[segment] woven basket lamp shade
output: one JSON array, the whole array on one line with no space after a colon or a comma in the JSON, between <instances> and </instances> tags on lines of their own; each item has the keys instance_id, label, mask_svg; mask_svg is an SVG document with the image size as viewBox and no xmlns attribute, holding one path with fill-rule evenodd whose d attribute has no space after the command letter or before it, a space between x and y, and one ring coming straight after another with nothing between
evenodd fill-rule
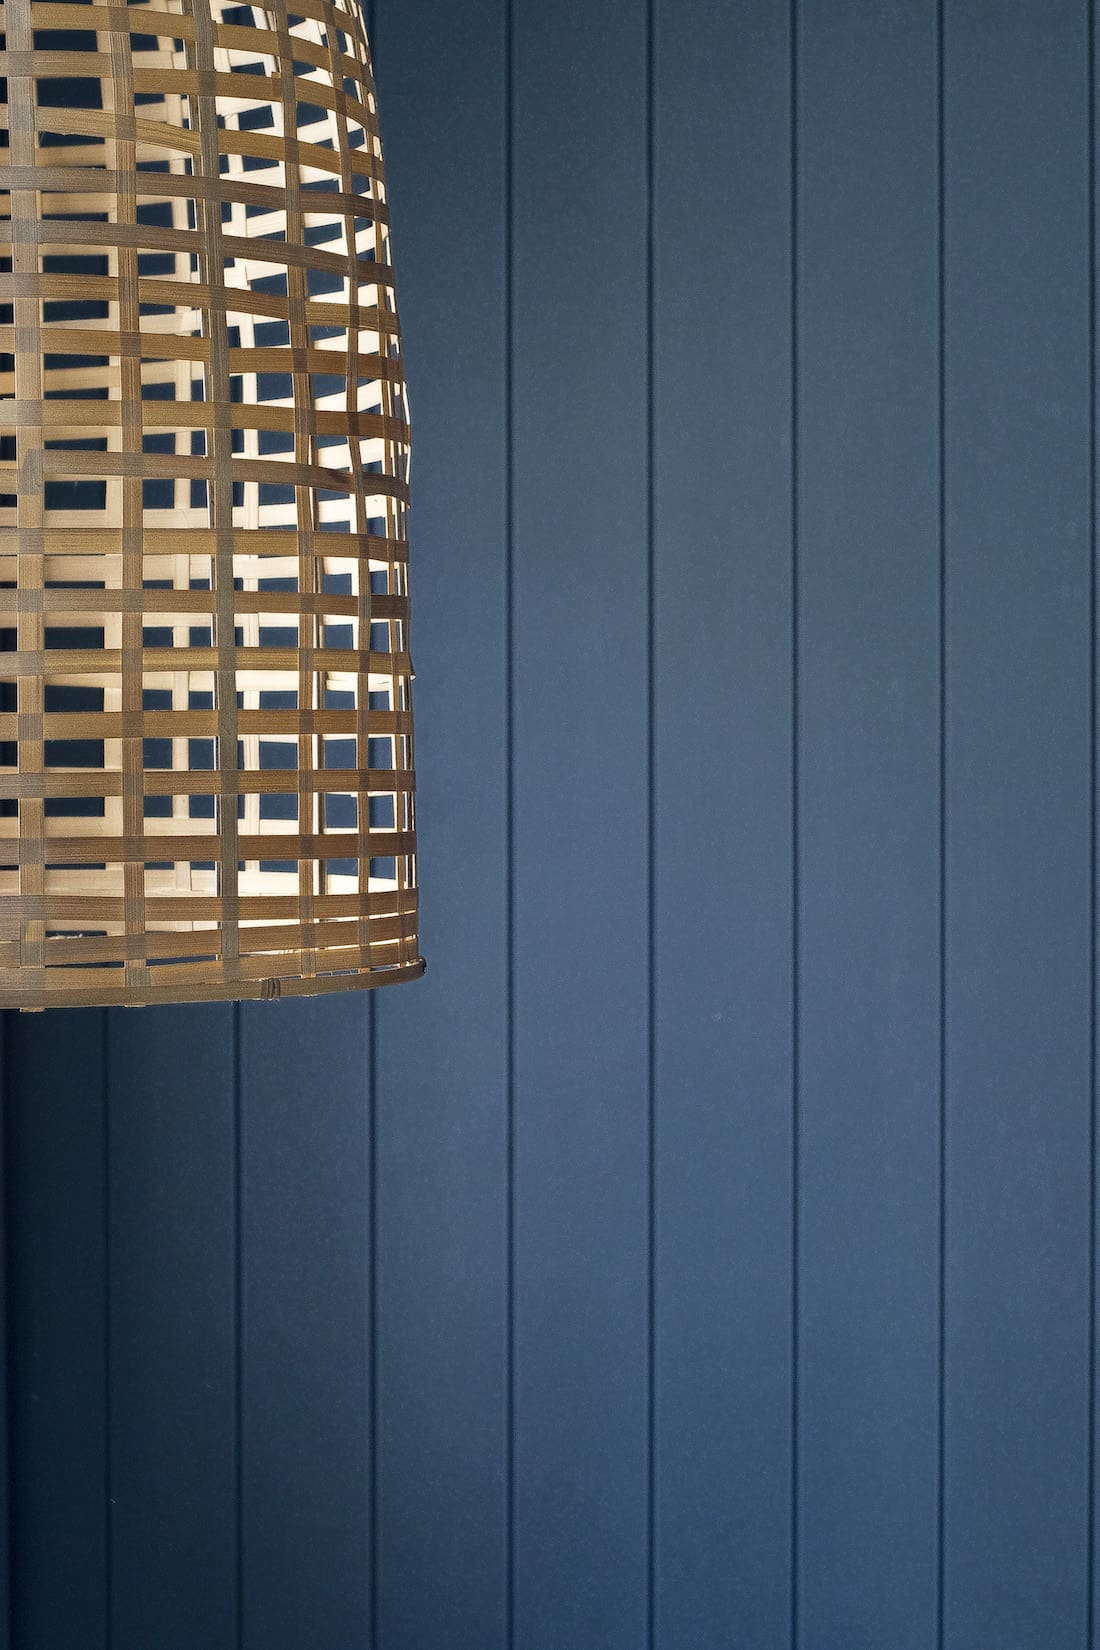
<instances>
[{"instance_id":1,"label":"woven basket lamp shade","mask_svg":"<svg viewBox=\"0 0 1100 1650\"><path fill-rule=\"evenodd\" d=\"M0 75L6 78L7 149L0 149L0 774L0 1006L29 1008L279 997L385 984L419 976L407 560L408 423L375 92L360 0L273 0L265 6L194 0L131 4L4 0Z\"/></svg>"}]
</instances>

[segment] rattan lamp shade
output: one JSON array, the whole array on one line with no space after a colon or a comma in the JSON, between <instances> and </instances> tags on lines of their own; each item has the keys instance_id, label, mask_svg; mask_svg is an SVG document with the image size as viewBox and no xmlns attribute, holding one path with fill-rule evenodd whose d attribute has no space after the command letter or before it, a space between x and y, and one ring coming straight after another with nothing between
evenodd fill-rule
<instances>
[{"instance_id":1,"label":"rattan lamp shade","mask_svg":"<svg viewBox=\"0 0 1100 1650\"><path fill-rule=\"evenodd\" d=\"M3 10L7 143L0 180L0 631L0 1006L34 1007L270 997L370 986L419 976L407 571L408 423L370 50L356 0L274 0L267 6L200 0L128 4L6 0Z\"/></svg>"}]
</instances>

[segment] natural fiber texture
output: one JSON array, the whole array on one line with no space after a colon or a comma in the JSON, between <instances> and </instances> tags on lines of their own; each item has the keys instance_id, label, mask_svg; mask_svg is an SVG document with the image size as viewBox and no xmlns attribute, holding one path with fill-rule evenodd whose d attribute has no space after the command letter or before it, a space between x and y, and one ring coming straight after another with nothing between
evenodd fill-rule
<instances>
[{"instance_id":1,"label":"natural fiber texture","mask_svg":"<svg viewBox=\"0 0 1100 1650\"><path fill-rule=\"evenodd\" d=\"M271 997L374 985L419 975L406 531L408 423L374 86L359 0L276 0L264 7L195 0L125 5L10 1L2 6L9 145L0 168L0 399L0 623L9 647L0 665L0 1007Z\"/></svg>"}]
</instances>

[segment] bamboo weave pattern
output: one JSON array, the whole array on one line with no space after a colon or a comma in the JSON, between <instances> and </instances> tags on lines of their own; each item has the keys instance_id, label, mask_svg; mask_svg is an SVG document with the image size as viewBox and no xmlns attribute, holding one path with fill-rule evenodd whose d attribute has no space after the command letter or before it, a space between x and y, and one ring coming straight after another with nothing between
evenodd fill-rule
<instances>
[{"instance_id":1,"label":"bamboo weave pattern","mask_svg":"<svg viewBox=\"0 0 1100 1650\"><path fill-rule=\"evenodd\" d=\"M0 170L0 602L0 917L0 1007L267 997L373 985L419 973L407 571L408 424L375 89L358 0L271 0L266 6L199 0L128 4L5 0L3 17L8 145Z\"/></svg>"}]
</instances>

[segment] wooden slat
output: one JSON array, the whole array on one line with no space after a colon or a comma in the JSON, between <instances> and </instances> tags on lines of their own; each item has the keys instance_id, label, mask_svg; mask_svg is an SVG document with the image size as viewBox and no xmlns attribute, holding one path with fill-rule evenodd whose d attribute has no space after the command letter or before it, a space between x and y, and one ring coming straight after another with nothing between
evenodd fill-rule
<instances>
[{"instance_id":1,"label":"wooden slat","mask_svg":"<svg viewBox=\"0 0 1100 1650\"><path fill-rule=\"evenodd\" d=\"M144 1006L167 1001L173 1004L264 1001L316 996L367 989L419 980L426 970L423 961L403 965L396 957L390 967L382 958L366 971L351 957L345 971L302 977L300 957L282 967L269 965L268 959L247 959L241 966L229 995L221 967L163 964L158 972L164 976L164 985L145 991L123 985L98 987L103 1007ZM88 970L51 970L51 1007L81 1007L85 1002ZM16 985L0 992L0 1009L38 1010L33 990ZM391 949L400 950L400 942Z\"/></svg>"},{"instance_id":2,"label":"wooden slat","mask_svg":"<svg viewBox=\"0 0 1100 1650\"><path fill-rule=\"evenodd\" d=\"M182 890L172 895L148 898L147 915L151 924L164 925L185 922L220 922L224 911L220 898ZM51 895L50 916L59 924L91 926L93 919L109 923L123 920L123 899L89 895L57 897ZM241 921L292 921L298 913L296 894L255 896L240 900ZM370 913L386 917L400 910L414 912L418 904L417 890L373 890L367 897ZM362 897L358 894L330 894L317 896L314 903L317 916L330 918L358 916L362 910ZM4 895L2 922L22 915L44 917L47 896Z\"/></svg>"},{"instance_id":3,"label":"wooden slat","mask_svg":"<svg viewBox=\"0 0 1100 1650\"><path fill-rule=\"evenodd\" d=\"M295 770L261 770L241 774L240 792L247 794L292 794L304 789L310 792L364 792L375 794L412 788L416 776L407 770L331 769L302 772ZM107 771L79 769L24 775L16 774L0 779L0 796L10 800L32 795L49 797L112 796L122 794L122 774L116 770ZM144 795L217 795L218 774L209 771L145 770L140 778Z\"/></svg>"},{"instance_id":4,"label":"wooden slat","mask_svg":"<svg viewBox=\"0 0 1100 1650\"><path fill-rule=\"evenodd\" d=\"M216 713L209 711L145 712L139 715L117 712L44 714L41 720L45 739L71 740L116 739L145 736L156 739L209 736L217 733ZM280 736L295 735L303 728L315 734L348 734L356 732L356 711L295 711L243 711L238 721L241 734ZM372 725L378 733L402 733L412 725L409 712L378 712ZM17 713L4 713L0 715L0 741L16 739Z\"/></svg>"}]
</instances>

